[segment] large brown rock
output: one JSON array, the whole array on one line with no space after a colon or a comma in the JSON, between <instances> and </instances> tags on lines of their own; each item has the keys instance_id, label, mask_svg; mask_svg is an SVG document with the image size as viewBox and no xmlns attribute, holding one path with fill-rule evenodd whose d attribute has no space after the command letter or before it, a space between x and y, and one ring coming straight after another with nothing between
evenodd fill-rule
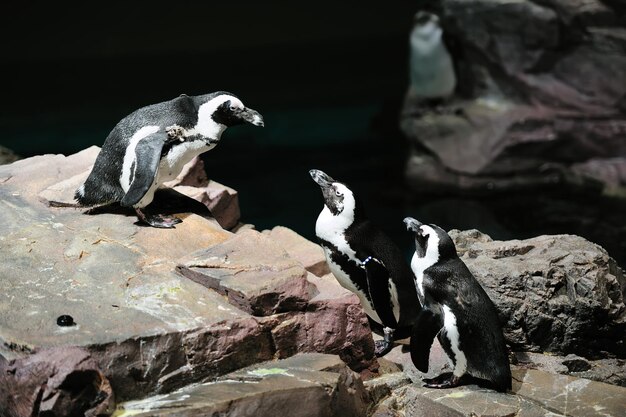
<instances>
[{"instance_id":1,"label":"large brown rock","mask_svg":"<svg viewBox=\"0 0 626 417\"><path fill-rule=\"evenodd\" d=\"M170 392L192 383L206 381L252 364L305 351L338 353L356 370L376 367L371 333L357 299L335 291L340 286L330 279L321 283L267 236L252 230L236 235L224 230L210 215L206 206L173 190L157 193L155 206L185 220L173 229L164 230L138 225L134 211L111 207L89 212L58 203L67 203L75 186L90 168L98 152L95 147L71 156L48 155L31 158L0 167L0 274L0 362L11 359L17 372L34 353L56 348L81 347L102 371L117 399L121 401ZM202 259L205 266L214 266L225 275L214 279L221 285L204 286L175 271L193 253L208 248L223 257L218 260ZM308 323L309 335L301 333L304 341L288 345L279 335L291 330L282 322L287 319ZM67 327L57 326L57 317L70 314L75 324ZM41 358L44 367L54 367L49 355ZM0 386L11 384L8 375L0 374ZM315 329L333 330L334 334L318 333L314 340Z\"/></svg>"},{"instance_id":2,"label":"large brown rock","mask_svg":"<svg viewBox=\"0 0 626 417\"><path fill-rule=\"evenodd\" d=\"M45 349L26 358L0 362L0 415L11 417L23 417L40 416L61 417L82 416L93 417L108 416L113 412L115 401L111 386L94 359L83 349L71 347Z\"/></svg>"},{"instance_id":3,"label":"large brown rock","mask_svg":"<svg viewBox=\"0 0 626 417\"><path fill-rule=\"evenodd\" d=\"M443 0L427 2L431 9L440 15L446 39L456 64L458 85L454 97L435 109L427 107L417 98L407 93L400 126L413 145L413 153L407 164L409 183L417 190L486 192L567 185L592 191L626 185L626 41L622 6L598 0L528 0L510 1L488 0Z\"/></svg>"},{"instance_id":4,"label":"large brown rock","mask_svg":"<svg viewBox=\"0 0 626 417\"><path fill-rule=\"evenodd\" d=\"M626 308L624 304L626 292L626 279L622 271L604 249L578 236L566 235L544 236L524 240L496 241L475 230L461 232L454 230L449 233L456 244L459 255L486 290L498 309L506 338L515 350L540 351L560 353L575 353L589 357L603 356L608 352L622 357L626 356L624 335L626 331Z\"/></svg>"}]
</instances>

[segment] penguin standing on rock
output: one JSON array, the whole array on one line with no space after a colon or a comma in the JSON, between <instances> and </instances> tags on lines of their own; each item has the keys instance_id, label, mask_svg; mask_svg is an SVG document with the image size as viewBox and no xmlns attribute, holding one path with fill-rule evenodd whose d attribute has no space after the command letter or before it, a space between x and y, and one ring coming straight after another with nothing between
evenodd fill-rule
<instances>
[{"instance_id":1,"label":"penguin standing on rock","mask_svg":"<svg viewBox=\"0 0 626 417\"><path fill-rule=\"evenodd\" d=\"M366 218L361 204L350 189L344 184L336 181L320 170L310 170L310 176L320 186L324 201L324 207L316 222L316 234L324 251L330 269L340 284L357 295L364 310L370 320L373 330L384 335L384 340L376 342L376 355L381 356L392 350L394 338L401 339L409 336L415 319L421 308L417 296L411 271L400 249L380 230Z\"/></svg>"},{"instance_id":2,"label":"penguin standing on rock","mask_svg":"<svg viewBox=\"0 0 626 417\"><path fill-rule=\"evenodd\" d=\"M140 108L120 121L106 139L87 180L75 193L75 198L81 206L95 206L118 202L125 207L133 207L141 221L158 228L171 228L182 220L173 217L147 214L143 209L152 202L156 190L162 184L177 177L185 164L198 155L214 148L227 127L245 123L263 127L263 117L256 111L245 107L237 97L227 92L217 92L198 96L182 95L172 100Z\"/></svg>"},{"instance_id":3,"label":"penguin standing on rock","mask_svg":"<svg viewBox=\"0 0 626 417\"><path fill-rule=\"evenodd\" d=\"M416 250L411 262L411 267L415 276L415 284L423 308L415 322L414 332L419 332L419 338L412 337L410 347L412 361L420 372L427 373L430 348L436 336L453 364L453 372L442 374L434 378L424 380L426 387L441 388L453 387L467 383L474 383L503 392L511 389L511 374L507 350L496 308L484 290L457 254L455 246L449 235L442 229L435 225L425 225L408 216L404 221L408 230L414 233Z\"/></svg>"}]
</instances>

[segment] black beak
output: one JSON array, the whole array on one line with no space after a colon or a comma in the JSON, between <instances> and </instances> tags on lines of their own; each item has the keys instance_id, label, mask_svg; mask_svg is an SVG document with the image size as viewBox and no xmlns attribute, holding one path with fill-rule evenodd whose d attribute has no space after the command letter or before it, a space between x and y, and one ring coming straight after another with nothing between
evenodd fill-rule
<instances>
[{"instance_id":1,"label":"black beak","mask_svg":"<svg viewBox=\"0 0 626 417\"><path fill-rule=\"evenodd\" d=\"M241 119L248 123L252 124L256 126L263 127L264 123L263 117L256 111L252 109L248 108L244 108L239 115Z\"/></svg>"},{"instance_id":2,"label":"black beak","mask_svg":"<svg viewBox=\"0 0 626 417\"><path fill-rule=\"evenodd\" d=\"M309 173L312 178L320 187L325 188L329 187L333 182L337 182L335 180L323 172L323 171L315 169L313 169L309 171Z\"/></svg>"},{"instance_id":3,"label":"black beak","mask_svg":"<svg viewBox=\"0 0 626 417\"><path fill-rule=\"evenodd\" d=\"M407 230L415 232L417 232L422 224L422 223L411 217L406 217L403 221L407 227Z\"/></svg>"}]
</instances>

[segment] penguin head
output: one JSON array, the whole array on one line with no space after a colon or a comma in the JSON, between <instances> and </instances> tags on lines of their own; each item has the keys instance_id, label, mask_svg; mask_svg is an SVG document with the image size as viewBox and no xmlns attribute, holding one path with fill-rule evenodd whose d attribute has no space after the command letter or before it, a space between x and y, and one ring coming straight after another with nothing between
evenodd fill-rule
<instances>
[{"instance_id":1,"label":"penguin head","mask_svg":"<svg viewBox=\"0 0 626 417\"><path fill-rule=\"evenodd\" d=\"M448 233L435 224L426 225L411 217L407 217L403 220L408 230L414 234L415 244L415 257L422 258L428 257L437 261L458 257L454 243Z\"/></svg>"},{"instance_id":2,"label":"penguin head","mask_svg":"<svg viewBox=\"0 0 626 417\"><path fill-rule=\"evenodd\" d=\"M439 17L435 14L424 11L418 11L413 20L413 28L411 34L411 43L414 44L416 43L421 45L428 44L428 45L437 43L441 39L442 33Z\"/></svg>"},{"instance_id":3,"label":"penguin head","mask_svg":"<svg viewBox=\"0 0 626 417\"><path fill-rule=\"evenodd\" d=\"M348 217L354 219L357 206L357 201L352 191L344 184L335 180L321 170L313 169L308 172L314 181L320 186L323 195L325 207L331 212L333 216L337 216Z\"/></svg>"},{"instance_id":4,"label":"penguin head","mask_svg":"<svg viewBox=\"0 0 626 417\"><path fill-rule=\"evenodd\" d=\"M245 107L241 100L231 93L225 92L220 92L197 97L198 116L199 124L208 124L212 123L226 127L247 123L260 127L264 126L263 117L256 111L250 108Z\"/></svg>"}]
</instances>

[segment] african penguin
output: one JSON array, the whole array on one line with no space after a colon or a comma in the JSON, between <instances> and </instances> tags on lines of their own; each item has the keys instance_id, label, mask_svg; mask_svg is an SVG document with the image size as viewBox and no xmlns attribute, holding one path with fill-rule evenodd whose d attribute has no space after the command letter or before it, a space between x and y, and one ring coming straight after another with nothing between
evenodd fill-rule
<instances>
[{"instance_id":1,"label":"african penguin","mask_svg":"<svg viewBox=\"0 0 626 417\"><path fill-rule=\"evenodd\" d=\"M443 40L443 33L438 16L429 12L419 11L414 18L414 24L410 34L410 91L413 96L428 100L448 98L453 94L456 86L456 77L452 58Z\"/></svg>"},{"instance_id":2,"label":"african penguin","mask_svg":"<svg viewBox=\"0 0 626 417\"><path fill-rule=\"evenodd\" d=\"M400 249L378 228L366 218L362 205L351 190L344 184L336 181L322 171L314 169L310 171L311 178L320 186L324 201L324 206L317 219L315 230L331 271L341 285L357 295L374 331L380 334L382 329L384 340L376 342L376 355L381 356L392 350L394 338L399 339L409 336L414 321L421 308L416 292L411 271Z\"/></svg>"},{"instance_id":3,"label":"african penguin","mask_svg":"<svg viewBox=\"0 0 626 417\"><path fill-rule=\"evenodd\" d=\"M415 285L423 308L415 322L414 332L419 333L419 338L411 338L410 348L412 361L418 369L424 373L428 371L429 350L436 335L453 365L453 372L440 375L435 378L424 380L425 386L433 388L441 388L452 387L471 382L503 392L511 389L511 374L507 350L496 308L484 290L457 254L453 241L445 231L436 225L425 225L408 216L404 221L408 230L414 233L415 243L415 253L411 262L411 267L415 277Z\"/></svg>"},{"instance_id":4,"label":"african penguin","mask_svg":"<svg viewBox=\"0 0 626 417\"><path fill-rule=\"evenodd\" d=\"M102 205L117 202L126 207L134 207L139 219L154 227L171 228L182 220L172 217L148 214L142 209L152 202L156 189L162 184L177 177L185 164L198 155L215 147L227 127L247 122L259 127L264 125L262 116L256 111L245 107L239 98L228 92L216 92L208 94L195 96L182 95L172 100L140 108L121 120L108 135L87 180L75 193L75 198L81 206Z\"/></svg>"}]
</instances>

